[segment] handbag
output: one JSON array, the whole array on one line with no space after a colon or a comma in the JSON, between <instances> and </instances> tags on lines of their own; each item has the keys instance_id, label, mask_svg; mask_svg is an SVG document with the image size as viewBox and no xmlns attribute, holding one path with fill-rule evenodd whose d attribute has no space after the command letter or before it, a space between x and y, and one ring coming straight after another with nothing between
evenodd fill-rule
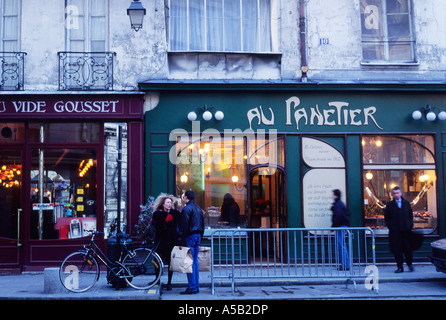
<instances>
[{"instance_id":1,"label":"handbag","mask_svg":"<svg viewBox=\"0 0 446 320\"><path fill-rule=\"evenodd\" d=\"M198 256L199 267L199 271L211 271L211 260L212 256L211 247L200 246Z\"/></svg>"},{"instance_id":2,"label":"handbag","mask_svg":"<svg viewBox=\"0 0 446 320\"><path fill-rule=\"evenodd\" d=\"M192 273L192 268L193 260L191 252L190 253L191 249L186 246L175 246L172 251L171 254L171 260L169 269L174 272L185 273Z\"/></svg>"}]
</instances>

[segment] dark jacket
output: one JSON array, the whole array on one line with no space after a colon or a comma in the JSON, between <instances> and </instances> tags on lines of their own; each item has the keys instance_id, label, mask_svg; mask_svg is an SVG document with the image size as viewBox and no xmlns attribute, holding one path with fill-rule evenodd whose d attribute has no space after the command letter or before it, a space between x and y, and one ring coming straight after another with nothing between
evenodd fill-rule
<instances>
[{"instance_id":1,"label":"dark jacket","mask_svg":"<svg viewBox=\"0 0 446 320\"><path fill-rule=\"evenodd\" d=\"M237 203L233 200L231 201L224 201L224 202L221 208L221 220L224 221L229 222L229 226L233 227L237 227L240 214L240 209Z\"/></svg>"},{"instance_id":2,"label":"dark jacket","mask_svg":"<svg viewBox=\"0 0 446 320\"><path fill-rule=\"evenodd\" d=\"M180 217L180 224L179 229L181 237L183 241L189 236L196 233L203 235L205 227L204 224L204 215L201 209L195 204L193 200L190 200L187 205L183 209Z\"/></svg>"},{"instance_id":3,"label":"dark jacket","mask_svg":"<svg viewBox=\"0 0 446 320\"><path fill-rule=\"evenodd\" d=\"M332 220L332 227L334 227L349 226L350 222L350 213L346 206L340 199L336 199L332 207L331 208L332 213L333 211Z\"/></svg>"},{"instance_id":4,"label":"dark jacket","mask_svg":"<svg viewBox=\"0 0 446 320\"><path fill-rule=\"evenodd\" d=\"M410 231L413 227L413 211L411 207L410 202L402 198L401 210L398 206L395 200L388 202L384 210L384 216L386 225L390 231Z\"/></svg>"},{"instance_id":5,"label":"dark jacket","mask_svg":"<svg viewBox=\"0 0 446 320\"><path fill-rule=\"evenodd\" d=\"M158 245L157 251L165 261L170 261L170 254L172 250L175 245L179 245L178 232L178 227L180 215L180 212L172 208L169 213L168 213L163 210L159 210L154 212L152 220L153 225L155 228L155 236L154 243ZM167 218L170 212L171 217Z\"/></svg>"}]
</instances>

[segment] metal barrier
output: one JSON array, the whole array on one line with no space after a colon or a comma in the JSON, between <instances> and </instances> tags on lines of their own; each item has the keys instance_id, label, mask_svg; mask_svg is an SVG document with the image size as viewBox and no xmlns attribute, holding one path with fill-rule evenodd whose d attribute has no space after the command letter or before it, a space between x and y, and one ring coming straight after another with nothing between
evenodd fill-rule
<instances>
[{"instance_id":1,"label":"metal barrier","mask_svg":"<svg viewBox=\"0 0 446 320\"><path fill-rule=\"evenodd\" d=\"M367 266L375 265L375 236L373 230L369 228L317 228L313 229L301 228L283 228L271 229L216 229L211 232L212 260L211 277L212 295L215 291L215 281L219 279L230 279L233 295L235 291L235 282L239 279L249 279L272 278L276 279L297 278L344 278L347 282L352 281L356 290L356 279L369 277ZM372 289L377 292L377 287L372 285Z\"/></svg>"}]
</instances>

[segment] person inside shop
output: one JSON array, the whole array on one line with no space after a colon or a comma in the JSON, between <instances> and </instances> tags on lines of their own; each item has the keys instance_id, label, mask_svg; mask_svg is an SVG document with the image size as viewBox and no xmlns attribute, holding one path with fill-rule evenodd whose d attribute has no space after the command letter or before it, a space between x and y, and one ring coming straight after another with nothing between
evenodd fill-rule
<instances>
[{"instance_id":1,"label":"person inside shop","mask_svg":"<svg viewBox=\"0 0 446 320\"><path fill-rule=\"evenodd\" d=\"M397 186L392 189L392 201L388 202L384 210L384 215L385 223L389 230L389 237L390 247L395 259L397 266L395 273L399 273L404 272L403 264L405 260L410 272L414 272L414 267L412 266L413 256L411 245L411 239L413 224L413 211L409 202L402 197L402 190Z\"/></svg>"},{"instance_id":2,"label":"person inside shop","mask_svg":"<svg viewBox=\"0 0 446 320\"><path fill-rule=\"evenodd\" d=\"M332 213L332 228L348 228L350 223L350 213L345 204L341 200L341 192L338 188L333 191L333 198L334 202L331 208ZM341 264L338 270L345 271L350 270L350 264L348 250L345 240L346 230L336 230L336 245L338 249L339 256L339 260Z\"/></svg>"},{"instance_id":3,"label":"person inside shop","mask_svg":"<svg viewBox=\"0 0 446 320\"><path fill-rule=\"evenodd\" d=\"M198 259L199 247L204 231L204 214L201 208L194 203L195 193L191 190L185 191L184 200L186 204L181 213L180 232L180 237L185 239L187 245L191 250L193 260L192 269L192 273L187 273L188 283L188 288L180 294L195 294L199 292L199 266Z\"/></svg>"},{"instance_id":4,"label":"person inside shop","mask_svg":"<svg viewBox=\"0 0 446 320\"><path fill-rule=\"evenodd\" d=\"M223 202L221 209L221 220L227 222L228 222L229 226L232 227L237 227L238 225L239 218L240 214L240 210L239 205L235 202L234 197L230 194L228 193L224 195Z\"/></svg>"},{"instance_id":5,"label":"person inside shop","mask_svg":"<svg viewBox=\"0 0 446 320\"><path fill-rule=\"evenodd\" d=\"M159 243L156 251L160 256L165 264L170 266L171 252L175 245L179 245L180 240L178 238L178 228L180 213L179 211L173 208L176 198L173 196L162 194L155 200L153 206L156 210L153 214L152 222L155 230L154 241L155 245ZM168 275L168 281L166 289L171 291L171 283L173 272L169 268Z\"/></svg>"}]
</instances>

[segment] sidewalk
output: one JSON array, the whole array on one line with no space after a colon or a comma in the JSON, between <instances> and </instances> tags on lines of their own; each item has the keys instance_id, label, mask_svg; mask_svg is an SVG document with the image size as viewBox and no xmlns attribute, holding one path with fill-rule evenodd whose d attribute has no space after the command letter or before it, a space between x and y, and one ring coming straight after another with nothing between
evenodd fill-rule
<instances>
[{"instance_id":1,"label":"sidewalk","mask_svg":"<svg viewBox=\"0 0 446 320\"><path fill-rule=\"evenodd\" d=\"M44 293L44 277L43 273L26 273L19 275L0 275L0 300L7 300L184 300L232 300L277 299L272 293L283 291L282 299L302 299L347 298L372 298L386 293L381 288L378 293L364 289L363 280L357 280L357 286L356 293L351 283L346 287L346 280L340 279L315 279L311 278L287 279L249 279L236 281L236 294L232 296L230 279L216 281L215 294L211 294L211 281L210 272L200 272L200 293L196 295L180 295L187 285L187 278L185 274L174 274L172 281L173 290L169 291L157 286L148 290L135 290L131 288L126 288L117 290L108 285L104 274L102 274L98 282L92 289L85 293L78 293L64 292L49 294ZM415 272L394 273L395 268L394 264L378 264L380 285L397 282L406 284L416 282L442 281L446 280L446 274L437 272L432 264L431 263L415 264ZM167 271L162 278L162 284L167 283ZM284 291L285 286L295 288Z\"/></svg>"}]
</instances>

